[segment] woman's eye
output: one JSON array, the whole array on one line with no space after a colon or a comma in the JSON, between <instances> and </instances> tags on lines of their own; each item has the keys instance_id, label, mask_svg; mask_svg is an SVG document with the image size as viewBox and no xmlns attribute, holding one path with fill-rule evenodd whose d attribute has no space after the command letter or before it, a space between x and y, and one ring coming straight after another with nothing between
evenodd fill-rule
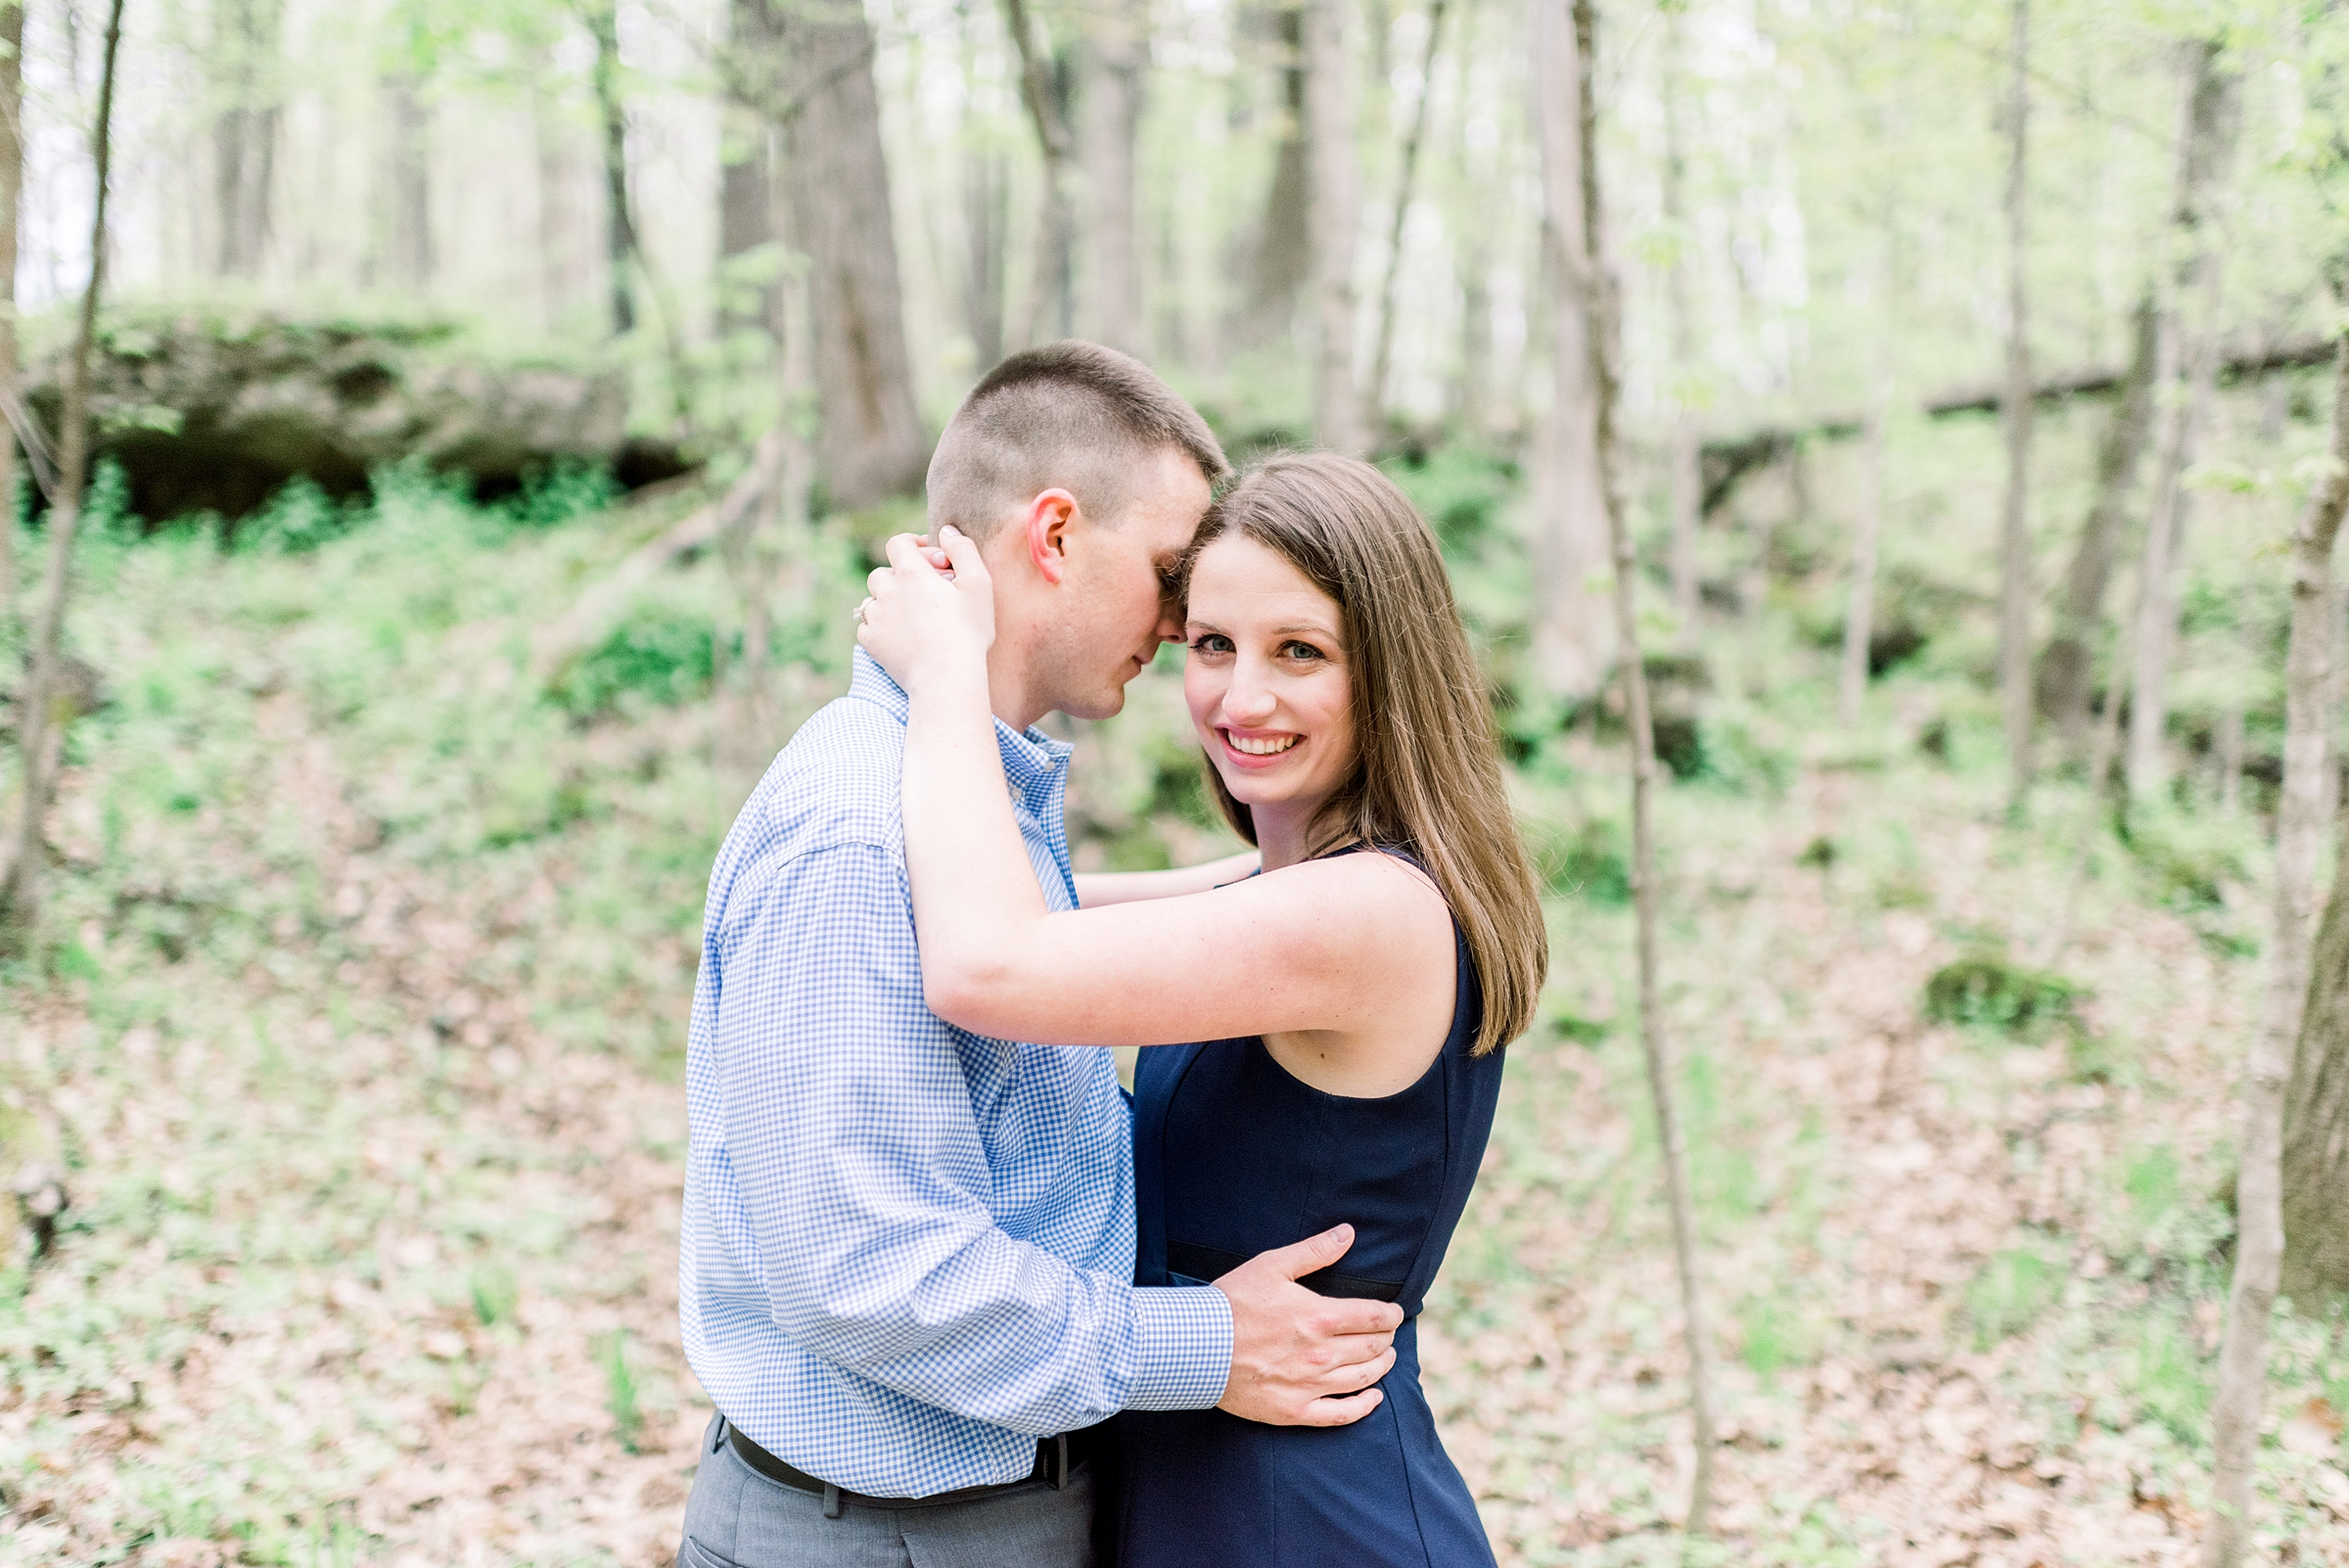
<instances>
[{"instance_id":1,"label":"woman's eye","mask_svg":"<svg viewBox=\"0 0 2349 1568\"><path fill-rule=\"evenodd\" d=\"M1282 652L1284 657L1301 660L1320 660L1323 656L1321 651L1310 644L1292 640L1283 645Z\"/></svg>"},{"instance_id":2,"label":"woman's eye","mask_svg":"<svg viewBox=\"0 0 2349 1568\"><path fill-rule=\"evenodd\" d=\"M1226 653L1233 649L1229 639L1221 634L1211 633L1202 633L1193 639L1189 645L1192 651L1207 654Z\"/></svg>"}]
</instances>

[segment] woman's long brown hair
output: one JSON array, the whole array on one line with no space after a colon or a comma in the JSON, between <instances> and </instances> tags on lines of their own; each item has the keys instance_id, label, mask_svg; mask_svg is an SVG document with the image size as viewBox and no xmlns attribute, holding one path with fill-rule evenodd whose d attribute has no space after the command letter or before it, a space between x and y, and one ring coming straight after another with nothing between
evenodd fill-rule
<instances>
[{"instance_id":1,"label":"woman's long brown hair","mask_svg":"<svg viewBox=\"0 0 2349 1568\"><path fill-rule=\"evenodd\" d=\"M1410 501L1375 466L1330 453L1277 455L1250 471L1208 511L1187 556L1181 579L1204 547L1228 534L1250 538L1279 554L1338 604L1343 618L1358 758L1352 776L1326 803L1312 837L1314 853L1355 842L1405 849L1415 856L1451 903L1476 968L1484 1001L1475 1053L1503 1044L1529 1028L1546 970L1546 937L1536 884L1505 792L1496 725L1435 536ZM1206 775L1225 817L1249 844L1257 842L1251 811L1231 796L1211 761Z\"/></svg>"}]
</instances>

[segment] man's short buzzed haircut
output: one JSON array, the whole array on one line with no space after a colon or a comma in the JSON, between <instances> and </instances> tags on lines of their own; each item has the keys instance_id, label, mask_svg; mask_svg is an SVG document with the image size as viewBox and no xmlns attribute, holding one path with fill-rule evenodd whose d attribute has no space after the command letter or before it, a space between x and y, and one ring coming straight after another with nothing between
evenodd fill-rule
<instances>
[{"instance_id":1,"label":"man's short buzzed haircut","mask_svg":"<svg viewBox=\"0 0 2349 1568\"><path fill-rule=\"evenodd\" d=\"M1050 487L1067 488L1083 514L1099 524L1114 525L1131 498L1134 476L1148 458L1167 449L1178 450L1196 464L1212 487L1230 471L1219 441L1200 415L1151 370L1133 357L1086 341L1067 340L1014 354L997 365L969 394L942 436L927 474L928 516L933 528L949 523L976 539L987 540L1012 507Z\"/></svg>"}]
</instances>

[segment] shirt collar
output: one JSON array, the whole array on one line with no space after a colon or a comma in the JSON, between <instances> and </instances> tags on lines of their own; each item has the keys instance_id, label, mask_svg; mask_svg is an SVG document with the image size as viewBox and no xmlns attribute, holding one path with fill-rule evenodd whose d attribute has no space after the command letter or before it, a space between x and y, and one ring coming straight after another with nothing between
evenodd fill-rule
<instances>
[{"instance_id":1,"label":"shirt collar","mask_svg":"<svg viewBox=\"0 0 2349 1568\"><path fill-rule=\"evenodd\" d=\"M1002 762L1010 788L1033 811L1038 811L1063 779L1074 748L1034 726L1017 732L998 717L993 721ZM909 718L909 700L901 687L864 649L853 651L851 695L879 704L902 724Z\"/></svg>"}]
</instances>

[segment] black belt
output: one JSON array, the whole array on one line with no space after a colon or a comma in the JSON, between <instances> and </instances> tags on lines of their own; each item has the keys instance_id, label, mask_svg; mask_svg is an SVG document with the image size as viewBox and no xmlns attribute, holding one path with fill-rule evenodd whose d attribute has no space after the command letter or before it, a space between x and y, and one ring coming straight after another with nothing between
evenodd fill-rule
<instances>
[{"instance_id":1,"label":"black belt","mask_svg":"<svg viewBox=\"0 0 2349 1568\"><path fill-rule=\"evenodd\" d=\"M755 1471L780 1484L823 1498L826 1517L839 1518L845 1502L879 1508L923 1507L989 1498L1040 1481L1058 1491L1076 1469L1098 1453L1107 1424L1037 1440L1036 1462L1029 1475L1015 1482L966 1487L915 1499L871 1497L840 1488L788 1464L752 1441L728 1419L724 1434L738 1455Z\"/></svg>"}]
</instances>

